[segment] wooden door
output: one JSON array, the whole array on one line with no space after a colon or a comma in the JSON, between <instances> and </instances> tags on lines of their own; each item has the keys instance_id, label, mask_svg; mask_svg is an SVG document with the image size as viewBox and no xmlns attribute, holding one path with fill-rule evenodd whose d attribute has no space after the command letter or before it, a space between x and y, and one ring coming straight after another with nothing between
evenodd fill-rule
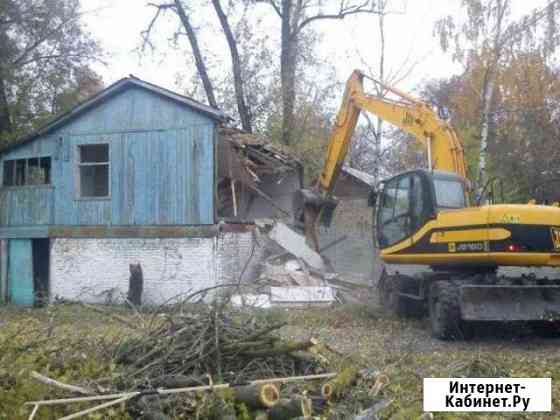
<instances>
[{"instance_id":1,"label":"wooden door","mask_svg":"<svg viewBox=\"0 0 560 420\"><path fill-rule=\"evenodd\" d=\"M8 268L9 296L12 304L30 306L34 304L33 260L32 255L32 239L9 239Z\"/></svg>"}]
</instances>

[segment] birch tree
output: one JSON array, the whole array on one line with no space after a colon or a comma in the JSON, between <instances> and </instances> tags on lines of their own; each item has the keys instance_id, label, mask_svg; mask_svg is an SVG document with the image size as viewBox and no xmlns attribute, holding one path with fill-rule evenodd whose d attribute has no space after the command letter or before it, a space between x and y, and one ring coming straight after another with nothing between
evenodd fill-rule
<instances>
[{"instance_id":1,"label":"birch tree","mask_svg":"<svg viewBox=\"0 0 560 420\"><path fill-rule=\"evenodd\" d=\"M496 77L499 68L510 59L512 50L521 43L541 43L541 47L549 52L555 49L558 41L556 34L556 15L560 4L559 0L552 0L544 8L535 10L517 22L511 19L511 0L462 0L463 9L466 15L462 23L452 17L448 16L436 22L435 31L439 38L443 51L453 51L454 60L463 63L466 69L474 54L481 58L484 76L480 85L476 88L481 102L479 122L480 120L479 136L480 140L478 170L476 180L478 199L481 195L488 178L487 174L488 164L487 160L489 143L491 142L490 129L492 122ZM544 34L544 39L539 36Z\"/></svg>"}]
</instances>

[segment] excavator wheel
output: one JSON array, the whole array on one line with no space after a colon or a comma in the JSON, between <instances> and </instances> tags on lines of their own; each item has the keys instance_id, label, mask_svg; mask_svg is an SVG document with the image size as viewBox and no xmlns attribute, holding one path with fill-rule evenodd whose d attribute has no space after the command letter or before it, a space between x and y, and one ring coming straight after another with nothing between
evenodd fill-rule
<instances>
[{"instance_id":1,"label":"excavator wheel","mask_svg":"<svg viewBox=\"0 0 560 420\"><path fill-rule=\"evenodd\" d=\"M459 298L459 289L458 285L450 281L436 281L431 286L429 296L429 312L432 334L436 338L443 340L451 340L470 339L473 334L472 326L462 320L461 316Z\"/></svg>"},{"instance_id":2,"label":"excavator wheel","mask_svg":"<svg viewBox=\"0 0 560 420\"><path fill-rule=\"evenodd\" d=\"M384 270L379 281L379 301L385 313L392 316L405 317L418 317L420 311L416 302L399 295L399 293L414 293L414 285L412 284L413 280L398 276L389 276Z\"/></svg>"}]
</instances>

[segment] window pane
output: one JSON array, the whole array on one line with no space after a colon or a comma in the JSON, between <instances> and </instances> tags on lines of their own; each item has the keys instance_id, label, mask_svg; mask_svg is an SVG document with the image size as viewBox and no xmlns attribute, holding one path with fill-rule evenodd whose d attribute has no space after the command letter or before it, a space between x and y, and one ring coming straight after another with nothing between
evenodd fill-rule
<instances>
[{"instance_id":1,"label":"window pane","mask_svg":"<svg viewBox=\"0 0 560 420\"><path fill-rule=\"evenodd\" d=\"M438 207L449 208L463 208L466 206L464 189L462 183L458 181L437 179L434 179L434 183L436 192L436 198Z\"/></svg>"},{"instance_id":2,"label":"window pane","mask_svg":"<svg viewBox=\"0 0 560 420\"><path fill-rule=\"evenodd\" d=\"M25 185L26 183L26 175L25 171L26 163L26 159L19 159L15 161L16 169L16 180L15 185Z\"/></svg>"},{"instance_id":3,"label":"window pane","mask_svg":"<svg viewBox=\"0 0 560 420\"><path fill-rule=\"evenodd\" d=\"M81 197L109 197L109 165L95 165L93 166L80 166L80 179Z\"/></svg>"},{"instance_id":4,"label":"window pane","mask_svg":"<svg viewBox=\"0 0 560 420\"><path fill-rule=\"evenodd\" d=\"M4 166L3 181L4 186L11 186L15 185L14 174L15 161L13 160L8 160L4 162Z\"/></svg>"},{"instance_id":5,"label":"window pane","mask_svg":"<svg viewBox=\"0 0 560 420\"><path fill-rule=\"evenodd\" d=\"M109 144L96 144L94 145L85 145L79 146L80 150L80 162L85 163L98 163L100 162L105 163L109 162Z\"/></svg>"},{"instance_id":6,"label":"window pane","mask_svg":"<svg viewBox=\"0 0 560 420\"><path fill-rule=\"evenodd\" d=\"M51 158L49 157L42 157L40 161L41 170L43 174L44 184L50 184L51 182Z\"/></svg>"},{"instance_id":7,"label":"window pane","mask_svg":"<svg viewBox=\"0 0 560 420\"><path fill-rule=\"evenodd\" d=\"M409 229L408 222L409 218L406 216L393 219L384 226L382 232L387 245L392 245L406 238Z\"/></svg>"},{"instance_id":8,"label":"window pane","mask_svg":"<svg viewBox=\"0 0 560 420\"><path fill-rule=\"evenodd\" d=\"M413 224L412 228L415 230L419 229L425 221L424 197L421 178L418 176L414 176L412 184L412 198L413 206L412 216Z\"/></svg>"},{"instance_id":9,"label":"window pane","mask_svg":"<svg viewBox=\"0 0 560 420\"><path fill-rule=\"evenodd\" d=\"M39 163L39 158L32 158L28 159L28 163L27 184L32 185L44 184L44 177L41 170Z\"/></svg>"},{"instance_id":10,"label":"window pane","mask_svg":"<svg viewBox=\"0 0 560 420\"><path fill-rule=\"evenodd\" d=\"M381 201L380 216L380 220L381 224L385 223L393 217L393 214L395 203L397 191L397 180L388 183L383 190L383 193Z\"/></svg>"},{"instance_id":11,"label":"window pane","mask_svg":"<svg viewBox=\"0 0 560 420\"><path fill-rule=\"evenodd\" d=\"M409 212L410 199L409 198L410 185L411 177L406 177L401 179L399 183L399 187L397 192L397 196L395 206L395 214L394 212L395 217L403 215Z\"/></svg>"}]
</instances>

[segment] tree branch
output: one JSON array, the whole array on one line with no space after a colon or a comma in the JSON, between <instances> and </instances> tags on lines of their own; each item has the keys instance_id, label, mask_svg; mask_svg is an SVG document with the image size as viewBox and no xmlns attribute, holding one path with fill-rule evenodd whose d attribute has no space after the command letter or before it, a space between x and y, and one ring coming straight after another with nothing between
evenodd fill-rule
<instances>
[{"instance_id":1,"label":"tree branch","mask_svg":"<svg viewBox=\"0 0 560 420\"><path fill-rule=\"evenodd\" d=\"M279 7L275 2L274 0L268 0L268 2L273 8L278 15L278 16L282 18L282 14Z\"/></svg>"},{"instance_id":2,"label":"tree branch","mask_svg":"<svg viewBox=\"0 0 560 420\"><path fill-rule=\"evenodd\" d=\"M141 36L143 40L141 51L145 51L147 45L152 49L154 48L150 40L151 33L154 26L161 13L166 11L167 9L171 9L176 6L173 4L162 4L160 5L152 3L148 3L147 6L151 7L155 7L157 10L150 22L147 29L141 32Z\"/></svg>"},{"instance_id":3,"label":"tree branch","mask_svg":"<svg viewBox=\"0 0 560 420\"><path fill-rule=\"evenodd\" d=\"M307 18L302 21L293 31L293 36L295 36L306 26L310 23L317 20L328 19L344 19L346 16L364 13L373 14L377 14L373 7L369 7L370 3L370 0L365 0L362 4L353 6L345 6L344 0L340 2L340 10L335 14L318 14Z\"/></svg>"}]
</instances>

